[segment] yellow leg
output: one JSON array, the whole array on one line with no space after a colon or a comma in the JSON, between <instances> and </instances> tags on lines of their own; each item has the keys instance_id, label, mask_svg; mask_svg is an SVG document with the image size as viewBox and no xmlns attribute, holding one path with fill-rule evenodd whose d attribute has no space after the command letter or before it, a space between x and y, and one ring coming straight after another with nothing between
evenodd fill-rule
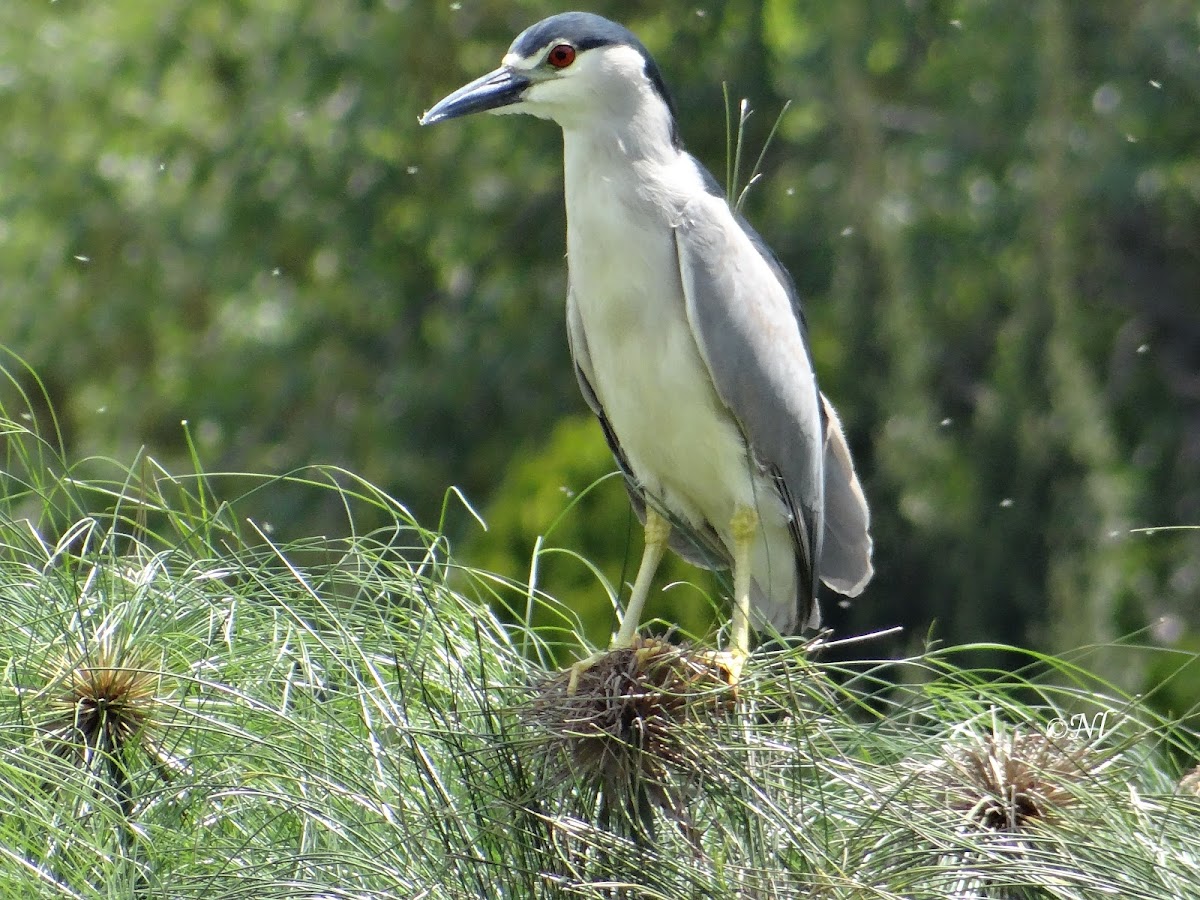
<instances>
[{"instance_id":1,"label":"yellow leg","mask_svg":"<svg viewBox=\"0 0 1200 900\"><path fill-rule=\"evenodd\" d=\"M628 648L634 646L643 608L651 588L654 576L667 546L670 533L670 523L648 505L646 512L644 552L620 628L610 645L609 651ZM567 690L568 695L573 695L577 689L579 677L596 663L605 654L595 654L572 665Z\"/></svg>"},{"instance_id":2,"label":"yellow leg","mask_svg":"<svg viewBox=\"0 0 1200 900\"><path fill-rule=\"evenodd\" d=\"M731 520L730 528L733 545L733 568L734 589L730 644L728 652L718 655L719 662L728 670L731 683L736 684L750 651L750 622L751 550L759 528L759 519L754 507L738 507Z\"/></svg>"},{"instance_id":3,"label":"yellow leg","mask_svg":"<svg viewBox=\"0 0 1200 900\"><path fill-rule=\"evenodd\" d=\"M647 506L646 515L644 552L620 629L609 649L622 649L632 646L640 621L643 608L651 587L654 576L666 548L670 532L670 525L665 519L651 508Z\"/></svg>"}]
</instances>

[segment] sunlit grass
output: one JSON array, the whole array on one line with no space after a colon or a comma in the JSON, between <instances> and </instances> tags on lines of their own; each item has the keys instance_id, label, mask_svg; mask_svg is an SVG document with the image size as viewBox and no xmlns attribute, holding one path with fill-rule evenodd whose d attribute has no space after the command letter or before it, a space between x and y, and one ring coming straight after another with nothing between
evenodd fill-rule
<instances>
[{"instance_id":1,"label":"sunlit grass","mask_svg":"<svg viewBox=\"0 0 1200 900\"><path fill-rule=\"evenodd\" d=\"M441 529L423 529L393 497L339 469L315 468L281 477L166 472L151 459L73 464L16 409L1 418L0 591L6 620L0 650L0 895L25 898L710 898L1196 897L1200 798L1179 779L1194 763L1198 737L1088 674L1086 653L1071 661L1029 654L1021 672L970 671L956 663L974 648L934 649L911 658L833 666L811 645L753 656L736 694L687 668L649 669L635 691L605 695L604 720L571 721L570 703L546 711L548 638L493 616L490 601L503 594L508 608L554 601L493 575L457 566ZM331 493L345 509L344 534L278 543L267 526L239 517L237 495L287 488ZM382 511L393 525L361 533L356 524Z\"/></svg>"}]
</instances>

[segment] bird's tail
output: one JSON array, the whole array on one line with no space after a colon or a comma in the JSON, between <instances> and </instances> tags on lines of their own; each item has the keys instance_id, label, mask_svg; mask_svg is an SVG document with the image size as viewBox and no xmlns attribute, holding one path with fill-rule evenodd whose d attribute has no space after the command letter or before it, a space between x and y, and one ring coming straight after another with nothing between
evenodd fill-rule
<instances>
[{"instance_id":1,"label":"bird's tail","mask_svg":"<svg viewBox=\"0 0 1200 900\"><path fill-rule=\"evenodd\" d=\"M821 394L827 420L824 467L824 533L819 562L819 574L822 582L838 593L852 597L860 594L873 575L872 556L872 541L869 530L869 512L866 500L854 468L838 415L826 397Z\"/></svg>"}]
</instances>

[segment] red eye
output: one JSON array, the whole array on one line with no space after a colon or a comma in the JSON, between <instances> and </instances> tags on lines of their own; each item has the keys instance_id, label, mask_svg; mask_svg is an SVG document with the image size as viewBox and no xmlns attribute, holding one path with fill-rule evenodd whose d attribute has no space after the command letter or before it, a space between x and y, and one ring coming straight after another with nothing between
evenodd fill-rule
<instances>
[{"instance_id":1,"label":"red eye","mask_svg":"<svg viewBox=\"0 0 1200 900\"><path fill-rule=\"evenodd\" d=\"M552 66L559 69L565 68L572 64L576 56L576 51L574 47L569 44L564 43L555 46L550 51L547 57L547 62Z\"/></svg>"}]
</instances>

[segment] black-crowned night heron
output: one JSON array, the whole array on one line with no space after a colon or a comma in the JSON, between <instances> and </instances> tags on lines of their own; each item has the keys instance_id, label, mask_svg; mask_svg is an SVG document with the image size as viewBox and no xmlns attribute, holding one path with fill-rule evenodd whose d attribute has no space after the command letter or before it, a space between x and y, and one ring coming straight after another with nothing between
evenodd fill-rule
<instances>
[{"instance_id":1,"label":"black-crowned night heron","mask_svg":"<svg viewBox=\"0 0 1200 900\"><path fill-rule=\"evenodd\" d=\"M735 679L749 650L751 627L789 632L819 625L818 583L855 597L872 577L868 511L836 413L818 387L799 300L791 279L755 231L729 206L712 176L682 148L674 111L658 67L638 39L625 28L596 15L574 12L549 17L518 35L498 69L451 93L421 117L424 125L477 112L524 113L555 121L563 128L569 281L567 320L570 346L583 396L599 420L645 529L645 551L613 648L632 645L655 571L667 545L694 564L732 567L734 596L728 668Z\"/></svg>"}]
</instances>

